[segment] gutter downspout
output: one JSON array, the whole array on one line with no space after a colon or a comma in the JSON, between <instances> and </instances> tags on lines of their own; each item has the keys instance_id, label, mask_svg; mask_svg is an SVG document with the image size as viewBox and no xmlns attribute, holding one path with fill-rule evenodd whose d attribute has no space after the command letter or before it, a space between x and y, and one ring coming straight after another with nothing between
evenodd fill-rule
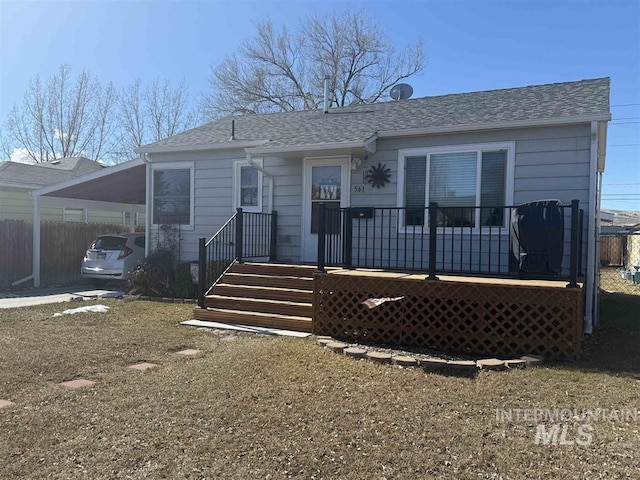
<instances>
[{"instance_id":1,"label":"gutter downspout","mask_svg":"<svg viewBox=\"0 0 640 480\"><path fill-rule=\"evenodd\" d=\"M273 192L274 178L273 174L265 169L260 165L252 158L250 153L246 153L246 159L249 164L253 167L257 169L267 177L269 181L268 188L269 188L268 203L268 213L271 213L273 210L273 202L274 196Z\"/></svg>"},{"instance_id":2,"label":"gutter downspout","mask_svg":"<svg viewBox=\"0 0 640 480\"><path fill-rule=\"evenodd\" d=\"M595 263L597 270L597 275L595 275L595 294L594 317L594 326L600 326L600 284L601 236L601 219L602 193L603 175L605 167L606 155L607 129L607 124L604 122L598 122L598 134L597 143L598 147L597 170L597 189L596 222L596 240L595 244L596 252L596 258Z\"/></svg>"},{"instance_id":3,"label":"gutter downspout","mask_svg":"<svg viewBox=\"0 0 640 480\"><path fill-rule=\"evenodd\" d=\"M41 274L40 267L41 253L40 249L41 245L40 240L40 226L39 195L33 195L32 191L33 201L33 212L32 231L33 253L32 260L33 264L32 267L34 286L36 288L40 287Z\"/></svg>"},{"instance_id":4,"label":"gutter downspout","mask_svg":"<svg viewBox=\"0 0 640 480\"><path fill-rule=\"evenodd\" d=\"M598 232L597 225L597 218L599 207L598 202L597 181L596 183L598 156L598 121L591 121L590 161L589 191L587 244L587 252L586 273L585 277L586 283L585 301L584 334L593 334L594 317L595 291L594 285L595 281L596 266L595 262L596 258L596 236Z\"/></svg>"},{"instance_id":5,"label":"gutter downspout","mask_svg":"<svg viewBox=\"0 0 640 480\"><path fill-rule=\"evenodd\" d=\"M151 213L152 208L151 205L152 201L151 184L151 176L150 157L148 153L143 153L142 157L145 164L145 225L145 257L148 257L150 252L150 247L149 249L151 235L150 228L150 224L152 220Z\"/></svg>"}]
</instances>

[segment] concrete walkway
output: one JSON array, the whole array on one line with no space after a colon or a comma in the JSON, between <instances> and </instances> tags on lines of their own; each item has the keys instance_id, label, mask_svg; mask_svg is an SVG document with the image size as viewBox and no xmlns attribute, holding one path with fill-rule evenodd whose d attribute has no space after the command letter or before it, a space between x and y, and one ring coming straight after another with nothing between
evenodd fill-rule
<instances>
[{"instance_id":1,"label":"concrete walkway","mask_svg":"<svg viewBox=\"0 0 640 480\"><path fill-rule=\"evenodd\" d=\"M67 287L49 288L7 292L0 292L0 309L15 308L54 303L58 303L81 299L85 300L89 299L110 298L123 296L123 292L116 289L96 289L93 287L85 285L76 285Z\"/></svg>"}]
</instances>

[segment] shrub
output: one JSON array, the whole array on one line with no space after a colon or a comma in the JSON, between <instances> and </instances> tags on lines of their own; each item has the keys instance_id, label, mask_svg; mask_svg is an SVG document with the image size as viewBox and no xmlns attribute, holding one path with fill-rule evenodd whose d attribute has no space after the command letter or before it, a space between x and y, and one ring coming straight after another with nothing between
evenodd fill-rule
<instances>
[{"instance_id":1,"label":"shrub","mask_svg":"<svg viewBox=\"0 0 640 480\"><path fill-rule=\"evenodd\" d=\"M157 250L144 259L131 274L128 284L130 293L133 294L164 297L170 295L170 286L174 276L174 256L172 252L167 250Z\"/></svg>"},{"instance_id":2,"label":"shrub","mask_svg":"<svg viewBox=\"0 0 640 480\"><path fill-rule=\"evenodd\" d=\"M197 287L192 281L190 269L190 262L184 262L175 266L175 272L173 280L170 284L170 288L171 296L178 298L195 298Z\"/></svg>"}]
</instances>

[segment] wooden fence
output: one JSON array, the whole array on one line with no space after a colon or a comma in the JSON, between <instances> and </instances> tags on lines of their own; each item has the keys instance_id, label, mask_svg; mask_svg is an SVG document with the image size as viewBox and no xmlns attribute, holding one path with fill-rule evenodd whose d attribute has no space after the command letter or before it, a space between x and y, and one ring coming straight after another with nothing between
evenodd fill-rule
<instances>
[{"instance_id":1,"label":"wooden fence","mask_svg":"<svg viewBox=\"0 0 640 480\"><path fill-rule=\"evenodd\" d=\"M127 232L129 226L113 224L94 224L51 222L41 222L41 286L63 285L76 282L81 280L80 271L81 261L88 246L99 234ZM11 283L32 274L32 222L17 220L5 220L0 222L0 289L6 289L11 287Z\"/></svg>"}]
</instances>

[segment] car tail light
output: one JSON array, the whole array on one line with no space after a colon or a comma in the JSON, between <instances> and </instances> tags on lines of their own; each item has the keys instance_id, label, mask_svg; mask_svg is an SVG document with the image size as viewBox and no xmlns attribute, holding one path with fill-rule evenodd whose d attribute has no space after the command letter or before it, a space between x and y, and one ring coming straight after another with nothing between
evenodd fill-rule
<instances>
[{"instance_id":1,"label":"car tail light","mask_svg":"<svg viewBox=\"0 0 640 480\"><path fill-rule=\"evenodd\" d=\"M133 253L133 250L126 246L123 246L118 257L118 260L122 259Z\"/></svg>"}]
</instances>

